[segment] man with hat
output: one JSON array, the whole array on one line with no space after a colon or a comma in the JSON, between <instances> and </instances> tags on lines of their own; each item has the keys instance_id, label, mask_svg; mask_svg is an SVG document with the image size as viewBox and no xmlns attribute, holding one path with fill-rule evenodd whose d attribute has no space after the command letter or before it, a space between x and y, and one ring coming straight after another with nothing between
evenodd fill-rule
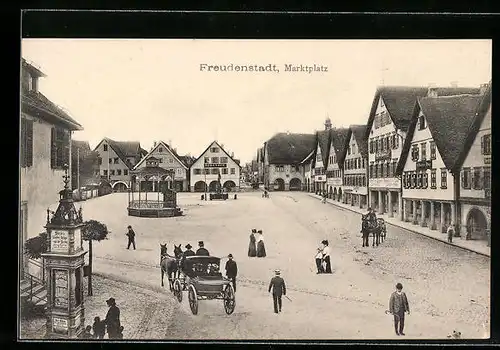
<instances>
[{"instance_id":1,"label":"man with hat","mask_svg":"<svg viewBox=\"0 0 500 350\"><path fill-rule=\"evenodd\" d=\"M106 302L109 308L105 320L103 321L106 325L108 335L109 339L116 339L119 333L121 324L120 323L120 309L116 305L115 299L111 297Z\"/></svg>"},{"instance_id":2,"label":"man with hat","mask_svg":"<svg viewBox=\"0 0 500 350\"><path fill-rule=\"evenodd\" d=\"M129 225L127 228L128 231L127 231L126 235L128 238L127 250L128 248L129 250L131 243L133 246L134 251L136 249L135 240L135 233L131 226Z\"/></svg>"},{"instance_id":3,"label":"man with hat","mask_svg":"<svg viewBox=\"0 0 500 350\"><path fill-rule=\"evenodd\" d=\"M233 259L233 255L229 253L228 257L228 261L226 263L225 268L227 277L232 281L233 286L235 293L236 291L236 283L237 269L237 265L235 261Z\"/></svg>"},{"instance_id":4,"label":"man with hat","mask_svg":"<svg viewBox=\"0 0 500 350\"><path fill-rule=\"evenodd\" d=\"M192 246L188 243L185 247L186 249L183 253L180 264L183 270L184 269L190 266L186 266L186 257L193 256L197 255L191 250Z\"/></svg>"},{"instance_id":5,"label":"man with hat","mask_svg":"<svg viewBox=\"0 0 500 350\"><path fill-rule=\"evenodd\" d=\"M205 248L204 247L204 242L202 241L200 241L198 242L199 248L196 252L196 255L199 256L208 256L210 255L208 250Z\"/></svg>"},{"instance_id":6,"label":"man with hat","mask_svg":"<svg viewBox=\"0 0 500 350\"><path fill-rule=\"evenodd\" d=\"M284 280L280 276L280 270L279 269L275 270L275 275L271 280L268 290L270 293L272 288L274 311L276 313L281 312L282 306L282 295L286 295L286 288Z\"/></svg>"},{"instance_id":7,"label":"man with hat","mask_svg":"<svg viewBox=\"0 0 500 350\"><path fill-rule=\"evenodd\" d=\"M402 291L403 287L401 283L396 283L396 291L391 294L389 302L389 312L394 315L394 323L395 331L396 335L405 335L403 331L404 330L404 326L405 312L409 312L407 313L410 314L409 304L405 293Z\"/></svg>"}]
</instances>

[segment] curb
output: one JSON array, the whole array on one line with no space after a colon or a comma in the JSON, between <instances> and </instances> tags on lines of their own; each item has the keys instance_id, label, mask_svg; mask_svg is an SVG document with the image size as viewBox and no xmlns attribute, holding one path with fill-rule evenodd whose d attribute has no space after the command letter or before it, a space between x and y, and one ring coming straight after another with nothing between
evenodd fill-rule
<instances>
[{"instance_id":1,"label":"curb","mask_svg":"<svg viewBox=\"0 0 500 350\"><path fill-rule=\"evenodd\" d=\"M409 232L418 234L420 235L448 245L452 246L490 258L491 255L466 247L462 246L452 243L450 243L446 240L431 236L418 231L414 230L386 221L386 224L395 227L405 230ZM334 206L339 209L349 211L361 215L358 211L338 205L334 203L327 201L326 203ZM310 197L319 199L323 198L313 194L307 193Z\"/></svg>"}]
</instances>

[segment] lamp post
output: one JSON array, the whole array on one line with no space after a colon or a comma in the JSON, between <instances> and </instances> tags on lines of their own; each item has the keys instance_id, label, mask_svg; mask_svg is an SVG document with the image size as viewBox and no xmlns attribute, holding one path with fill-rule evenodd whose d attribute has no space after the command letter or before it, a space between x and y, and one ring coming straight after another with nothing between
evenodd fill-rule
<instances>
[{"instance_id":1,"label":"lamp post","mask_svg":"<svg viewBox=\"0 0 500 350\"><path fill-rule=\"evenodd\" d=\"M207 186L206 171L207 168L205 166L204 171L204 176L205 182L204 180L205 184L204 188L205 190L205 201L207 201Z\"/></svg>"}]
</instances>

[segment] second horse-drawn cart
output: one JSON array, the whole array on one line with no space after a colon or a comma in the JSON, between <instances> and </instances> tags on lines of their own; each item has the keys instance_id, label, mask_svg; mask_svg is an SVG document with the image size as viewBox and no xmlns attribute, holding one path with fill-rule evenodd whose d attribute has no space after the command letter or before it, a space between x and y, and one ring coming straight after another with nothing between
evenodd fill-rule
<instances>
[{"instance_id":1,"label":"second horse-drawn cart","mask_svg":"<svg viewBox=\"0 0 500 350\"><path fill-rule=\"evenodd\" d=\"M173 292L179 302L182 302L183 296L183 291L187 291L189 304L191 311L195 316L198 312L198 300L209 300L216 299L223 300L223 304L226 314L232 314L235 308L235 292L230 280L222 276L220 272L220 258L211 256L192 256L185 258L181 265L180 276L174 280L173 287Z\"/></svg>"}]
</instances>

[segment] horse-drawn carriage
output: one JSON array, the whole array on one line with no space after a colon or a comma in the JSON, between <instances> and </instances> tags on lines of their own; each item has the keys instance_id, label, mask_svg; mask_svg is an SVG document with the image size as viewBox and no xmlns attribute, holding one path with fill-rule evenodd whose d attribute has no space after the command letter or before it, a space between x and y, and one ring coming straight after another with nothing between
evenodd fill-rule
<instances>
[{"instance_id":1,"label":"horse-drawn carriage","mask_svg":"<svg viewBox=\"0 0 500 350\"><path fill-rule=\"evenodd\" d=\"M198 312L198 300L209 300L216 299L223 300L224 309L227 315L232 314L235 308L235 294L234 289L229 279L225 278L220 271L220 258L212 256L191 256L185 258L182 264L179 275L173 282L173 292L179 302L182 302L183 296L183 291L187 291L190 309L195 316Z\"/></svg>"},{"instance_id":2,"label":"horse-drawn carriage","mask_svg":"<svg viewBox=\"0 0 500 350\"><path fill-rule=\"evenodd\" d=\"M378 245L384 241L386 237L386 233L387 233L385 221L383 218L379 218L371 220L368 215L362 215L362 228L361 230L363 242L362 247L369 246L369 237L371 233L373 236L372 246Z\"/></svg>"}]
</instances>

